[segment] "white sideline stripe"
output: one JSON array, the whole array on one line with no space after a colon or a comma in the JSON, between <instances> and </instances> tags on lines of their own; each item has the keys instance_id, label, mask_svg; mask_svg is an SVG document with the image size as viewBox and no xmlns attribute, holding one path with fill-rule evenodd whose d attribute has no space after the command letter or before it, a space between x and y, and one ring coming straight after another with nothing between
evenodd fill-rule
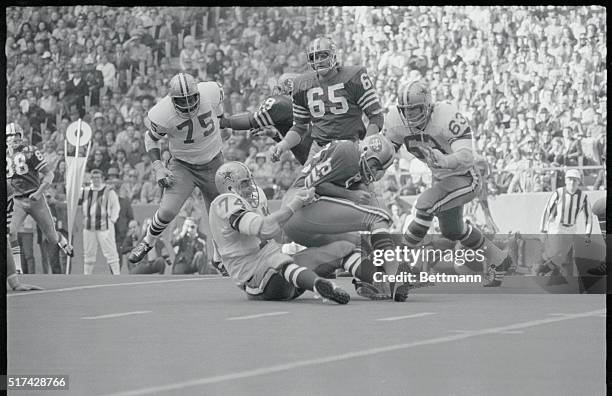
<instances>
[{"instance_id":1,"label":"white sideline stripe","mask_svg":"<svg viewBox=\"0 0 612 396\"><path fill-rule=\"evenodd\" d=\"M376 319L378 321L393 321L407 319L420 317L432 315L434 315L437 313L427 312L422 312L424 313L420 313L409 315L403 316L391 317Z\"/></svg>"},{"instance_id":2,"label":"white sideline stripe","mask_svg":"<svg viewBox=\"0 0 612 396\"><path fill-rule=\"evenodd\" d=\"M242 320L253 319L262 317L275 316L287 314L289 314L289 312L285 311L277 311L279 312L274 312L258 314L253 315L234 317L230 317L226 319L228 320Z\"/></svg>"},{"instance_id":3,"label":"white sideline stripe","mask_svg":"<svg viewBox=\"0 0 612 396\"><path fill-rule=\"evenodd\" d=\"M228 374L202 378L159 386L143 388L109 394L106 396L131 396L142 395L222 382L260 376L305 367L340 361L383 353L396 351L426 345L440 344L507 331L520 329L569 320L599 315L605 312L605 309L574 314L562 317L550 318L517 323L505 326L476 330L463 334L454 335L429 339L408 343L385 346L330 356L305 360L270 366L252 370L241 371Z\"/></svg>"},{"instance_id":4,"label":"white sideline stripe","mask_svg":"<svg viewBox=\"0 0 612 396\"><path fill-rule=\"evenodd\" d=\"M144 285L177 282L223 279L225 278L219 275L214 275L207 277L204 276L196 278L181 279L161 280L155 281L133 282L110 284L89 285L72 287L66 288L35 291L20 293L16 293L6 294L7 298L19 296L27 296L41 294L53 293L71 291L91 289L100 288L122 286Z\"/></svg>"},{"instance_id":5,"label":"white sideline stripe","mask_svg":"<svg viewBox=\"0 0 612 396\"><path fill-rule=\"evenodd\" d=\"M506 331L501 331L497 333L499 334L522 334L525 332L522 330L504 330ZM451 330L448 332L461 333L469 333L473 331L474 330Z\"/></svg>"},{"instance_id":6,"label":"white sideline stripe","mask_svg":"<svg viewBox=\"0 0 612 396\"><path fill-rule=\"evenodd\" d=\"M143 314L151 313L153 311L131 311L133 312L129 312L110 314L103 315L97 316L83 317L80 319L90 320L103 319L120 317L132 315Z\"/></svg>"}]
</instances>

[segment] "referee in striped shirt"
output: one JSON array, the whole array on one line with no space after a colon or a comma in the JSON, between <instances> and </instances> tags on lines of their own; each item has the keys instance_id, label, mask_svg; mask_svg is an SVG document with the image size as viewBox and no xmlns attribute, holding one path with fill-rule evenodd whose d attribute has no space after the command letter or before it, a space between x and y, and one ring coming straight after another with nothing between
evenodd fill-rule
<instances>
[{"instance_id":1,"label":"referee in striped shirt","mask_svg":"<svg viewBox=\"0 0 612 396\"><path fill-rule=\"evenodd\" d=\"M561 267L573 247L574 237L577 231L576 222L579 214L583 212L586 222L585 243L591 243L592 222L593 216L587 195L578 187L581 180L581 173L575 169L569 169L565 175L565 187L558 188L551 195L544 210L541 222L541 232L556 235L552 237L548 237L545 244L545 262L539 266L536 271L538 275L544 275L553 270L553 275L558 274Z\"/></svg>"},{"instance_id":2,"label":"referee in striped shirt","mask_svg":"<svg viewBox=\"0 0 612 396\"><path fill-rule=\"evenodd\" d=\"M84 274L89 275L93 273L98 247L99 245L113 275L120 275L120 270L119 259L115 239L115 232L114 225L118 219L120 208L118 197L115 191L110 187L103 183L103 175L102 171L98 169L91 170L91 186L82 190L83 192L80 201L82 205L83 215L84 272Z\"/></svg>"}]
</instances>

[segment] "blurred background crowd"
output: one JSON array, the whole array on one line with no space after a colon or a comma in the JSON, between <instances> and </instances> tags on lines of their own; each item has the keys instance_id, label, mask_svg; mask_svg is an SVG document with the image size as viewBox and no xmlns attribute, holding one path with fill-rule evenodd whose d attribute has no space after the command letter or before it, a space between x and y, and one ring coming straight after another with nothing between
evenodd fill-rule
<instances>
[{"instance_id":1,"label":"blurred background crowd","mask_svg":"<svg viewBox=\"0 0 612 396\"><path fill-rule=\"evenodd\" d=\"M178 71L187 71L201 80L214 80L222 84L225 94L225 112L231 114L257 110L283 72L307 72L306 45L318 35L328 35L336 42L340 64L366 66L385 109L395 104L397 84L418 78L428 79L434 100L453 101L472 123L476 150L483 158L489 194L548 191L563 184L563 166L583 167L584 183L590 189L605 189L607 101L606 44L606 9L598 6L442 7L353 6L345 7L159 7L51 6L43 7L8 7L6 16L7 96L7 120L22 125L30 142L41 149L55 173L55 186L48 195L61 201L65 193L64 134L69 123L81 118L92 125L94 141L87 169L101 168L122 199L131 204L156 204L162 196L144 148L144 118L148 110L167 93L168 80ZM235 130L224 144L225 159L245 161L270 198L278 198L289 187L300 167L291 156L273 165L265 155L273 140L264 136L251 139ZM398 195L416 195L432 182L427 168L404 151L379 186L391 201ZM200 194L197 190L184 207L185 216L201 217ZM165 141L163 157L170 158Z\"/></svg>"}]
</instances>

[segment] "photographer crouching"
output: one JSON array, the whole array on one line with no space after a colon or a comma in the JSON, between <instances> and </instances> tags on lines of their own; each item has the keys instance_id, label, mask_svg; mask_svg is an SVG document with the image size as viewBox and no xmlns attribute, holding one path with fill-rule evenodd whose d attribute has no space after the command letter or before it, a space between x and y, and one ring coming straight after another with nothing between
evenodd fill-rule
<instances>
[{"instance_id":1,"label":"photographer crouching","mask_svg":"<svg viewBox=\"0 0 612 396\"><path fill-rule=\"evenodd\" d=\"M199 236L196 223L193 218L187 217L184 222L182 228L175 228L172 244L176 253L172 269L172 274L215 274L218 272L207 264L206 245L206 240Z\"/></svg>"}]
</instances>

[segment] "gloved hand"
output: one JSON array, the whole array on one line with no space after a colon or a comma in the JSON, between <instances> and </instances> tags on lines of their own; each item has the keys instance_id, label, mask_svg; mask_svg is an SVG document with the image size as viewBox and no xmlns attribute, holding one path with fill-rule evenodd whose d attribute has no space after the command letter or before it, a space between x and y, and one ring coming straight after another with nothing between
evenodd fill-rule
<instances>
[{"instance_id":1,"label":"gloved hand","mask_svg":"<svg viewBox=\"0 0 612 396\"><path fill-rule=\"evenodd\" d=\"M153 168L155 172L156 176L156 180L160 187L165 188L171 187L174 184L175 180L173 173L169 170L162 164L161 160L156 160L158 161L153 162Z\"/></svg>"},{"instance_id":2,"label":"gloved hand","mask_svg":"<svg viewBox=\"0 0 612 396\"><path fill-rule=\"evenodd\" d=\"M313 187L308 189L302 189L296 190L294 194L286 205L293 213L303 206L313 201L315 196L315 191Z\"/></svg>"}]
</instances>

